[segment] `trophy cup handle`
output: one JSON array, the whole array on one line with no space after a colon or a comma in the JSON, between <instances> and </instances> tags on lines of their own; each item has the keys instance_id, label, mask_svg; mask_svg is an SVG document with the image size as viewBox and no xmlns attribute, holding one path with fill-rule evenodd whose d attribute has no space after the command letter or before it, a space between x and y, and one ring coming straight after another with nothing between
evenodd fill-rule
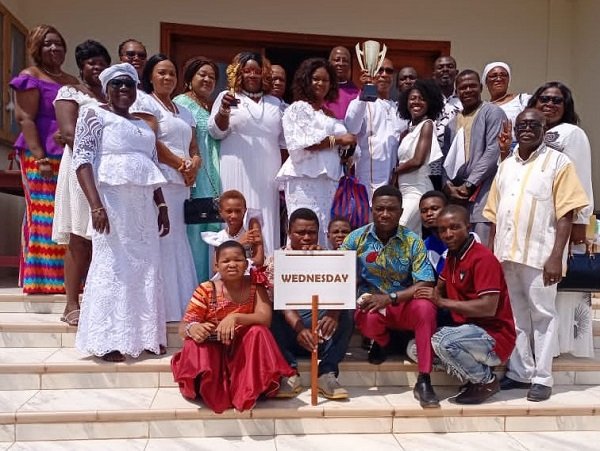
<instances>
[{"instance_id":1,"label":"trophy cup handle","mask_svg":"<svg viewBox=\"0 0 600 451\"><path fill-rule=\"evenodd\" d=\"M381 67L385 58L387 51L387 46L384 44L383 44L381 52L379 53L379 57L376 68L375 73L377 73Z\"/></svg>"},{"instance_id":2,"label":"trophy cup handle","mask_svg":"<svg viewBox=\"0 0 600 451\"><path fill-rule=\"evenodd\" d=\"M357 43L355 49L359 65L362 71L366 71L366 69L364 65L362 60L364 56L364 52L362 51L360 47L360 43Z\"/></svg>"}]
</instances>

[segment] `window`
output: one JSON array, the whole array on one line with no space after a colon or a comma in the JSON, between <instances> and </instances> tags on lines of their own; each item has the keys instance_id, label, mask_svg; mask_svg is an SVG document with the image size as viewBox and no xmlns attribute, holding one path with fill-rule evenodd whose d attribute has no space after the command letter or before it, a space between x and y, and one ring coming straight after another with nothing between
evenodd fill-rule
<instances>
[{"instance_id":1,"label":"window","mask_svg":"<svg viewBox=\"0 0 600 451\"><path fill-rule=\"evenodd\" d=\"M0 5L0 99L0 140L8 144L12 144L16 138L19 128L14 117L14 103L12 94L8 84L10 80L26 67L26 40L27 30L22 23L17 20L1 3Z\"/></svg>"}]
</instances>

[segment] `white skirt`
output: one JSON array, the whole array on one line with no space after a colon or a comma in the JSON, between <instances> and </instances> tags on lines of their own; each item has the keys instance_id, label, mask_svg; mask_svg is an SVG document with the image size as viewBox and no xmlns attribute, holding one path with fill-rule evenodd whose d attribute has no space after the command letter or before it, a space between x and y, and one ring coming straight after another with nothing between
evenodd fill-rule
<instances>
[{"instance_id":1,"label":"white skirt","mask_svg":"<svg viewBox=\"0 0 600 451\"><path fill-rule=\"evenodd\" d=\"M569 353L577 357L594 357L593 326L593 312L591 304L591 294L578 292L558 292L556 299L556 306L558 317L558 331L559 353Z\"/></svg>"},{"instance_id":2,"label":"white skirt","mask_svg":"<svg viewBox=\"0 0 600 451\"><path fill-rule=\"evenodd\" d=\"M55 198L55 204L52 234L52 240L60 244L68 244L71 233L87 239L91 239L88 233L88 227L90 216L90 210L88 202L78 181L76 173L72 166L72 149L66 144L59 169Z\"/></svg>"},{"instance_id":3,"label":"white skirt","mask_svg":"<svg viewBox=\"0 0 600 451\"><path fill-rule=\"evenodd\" d=\"M331 208L334 196L339 183L324 175L317 178L302 177L290 178L284 181L284 188L288 217L298 208L307 208L315 212L319 220L319 245L324 249L328 249L327 229L330 220Z\"/></svg>"},{"instance_id":4,"label":"white skirt","mask_svg":"<svg viewBox=\"0 0 600 451\"><path fill-rule=\"evenodd\" d=\"M117 186L100 185L98 189L109 219L110 233L102 234L91 231L93 250L91 263L83 295L80 319L76 337L76 347L80 352L101 356L115 350L137 358L145 349L159 354L159 345L166 345L166 328L163 295L163 284L160 278L160 260L159 235L157 223L157 210L153 201L154 186L121 185Z\"/></svg>"},{"instance_id":5,"label":"white skirt","mask_svg":"<svg viewBox=\"0 0 600 451\"><path fill-rule=\"evenodd\" d=\"M198 285L191 248L187 236L183 206L185 199L189 198L190 189L184 185L170 184L162 186L163 195L168 207L170 226L169 234L160 238L161 270L161 277L164 285L163 296L165 307L166 321L180 321L191 298L194 291Z\"/></svg>"}]
</instances>

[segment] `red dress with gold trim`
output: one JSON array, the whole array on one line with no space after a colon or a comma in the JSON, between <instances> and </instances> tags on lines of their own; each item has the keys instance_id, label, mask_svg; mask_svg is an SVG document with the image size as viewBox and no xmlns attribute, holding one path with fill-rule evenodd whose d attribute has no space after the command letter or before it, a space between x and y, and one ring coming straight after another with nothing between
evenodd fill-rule
<instances>
[{"instance_id":1,"label":"red dress with gold trim","mask_svg":"<svg viewBox=\"0 0 600 451\"><path fill-rule=\"evenodd\" d=\"M279 389L281 377L288 377L296 374L283 357L269 329L261 325L252 325L237 328L234 340L230 345L226 346L217 341L208 341L198 344L189 337L185 339L182 350L174 355L171 362L172 372L183 396L193 400L200 397L205 404L218 414L232 407L240 411L253 408L259 396L263 394L268 397L274 396ZM212 322L216 324L231 313L253 313L256 303L256 285L252 283L248 299L241 303L224 298L222 291L214 293L214 284L209 281L199 285L192 296L183 319L184 322Z\"/></svg>"}]
</instances>

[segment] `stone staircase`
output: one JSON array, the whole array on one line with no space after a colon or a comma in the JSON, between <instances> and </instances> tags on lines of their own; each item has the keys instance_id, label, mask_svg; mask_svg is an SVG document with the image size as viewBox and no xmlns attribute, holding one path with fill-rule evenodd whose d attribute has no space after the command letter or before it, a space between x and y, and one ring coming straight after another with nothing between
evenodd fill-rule
<instances>
[{"instance_id":1,"label":"stone staircase","mask_svg":"<svg viewBox=\"0 0 600 451\"><path fill-rule=\"evenodd\" d=\"M318 406L312 407L308 390L293 400L262 400L253 411L240 413L230 410L218 416L202 405L184 401L172 379L168 361L181 343L175 323L168 326L168 353L164 356L143 355L139 360L120 363L109 363L81 355L73 348L76 329L58 321L64 306L64 296L25 296L16 288L0 288L0 442L11 442L111 439L125 440L212 437L271 437L288 435L345 434L404 434L432 432L600 431L600 358L586 359L562 356L554 361L555 389L552 398L543 404L525 401L525 390L501 392L486 403L476 406L462 406L452 402L459 382L443 373L433 373L432 379L438 393L443 399L441 409L422 410L413 398L411 390L417 375L416 365L396 356L378 367L366 363L366 354L355 339L341 368L340 381L350 390L351 398L344 403L320 399ZM600 299L594 299L595 317L594 333L596 346L600 350ZM309 362L301 362L301 375L307 387Z\"/></svg>"}]
</instances>

